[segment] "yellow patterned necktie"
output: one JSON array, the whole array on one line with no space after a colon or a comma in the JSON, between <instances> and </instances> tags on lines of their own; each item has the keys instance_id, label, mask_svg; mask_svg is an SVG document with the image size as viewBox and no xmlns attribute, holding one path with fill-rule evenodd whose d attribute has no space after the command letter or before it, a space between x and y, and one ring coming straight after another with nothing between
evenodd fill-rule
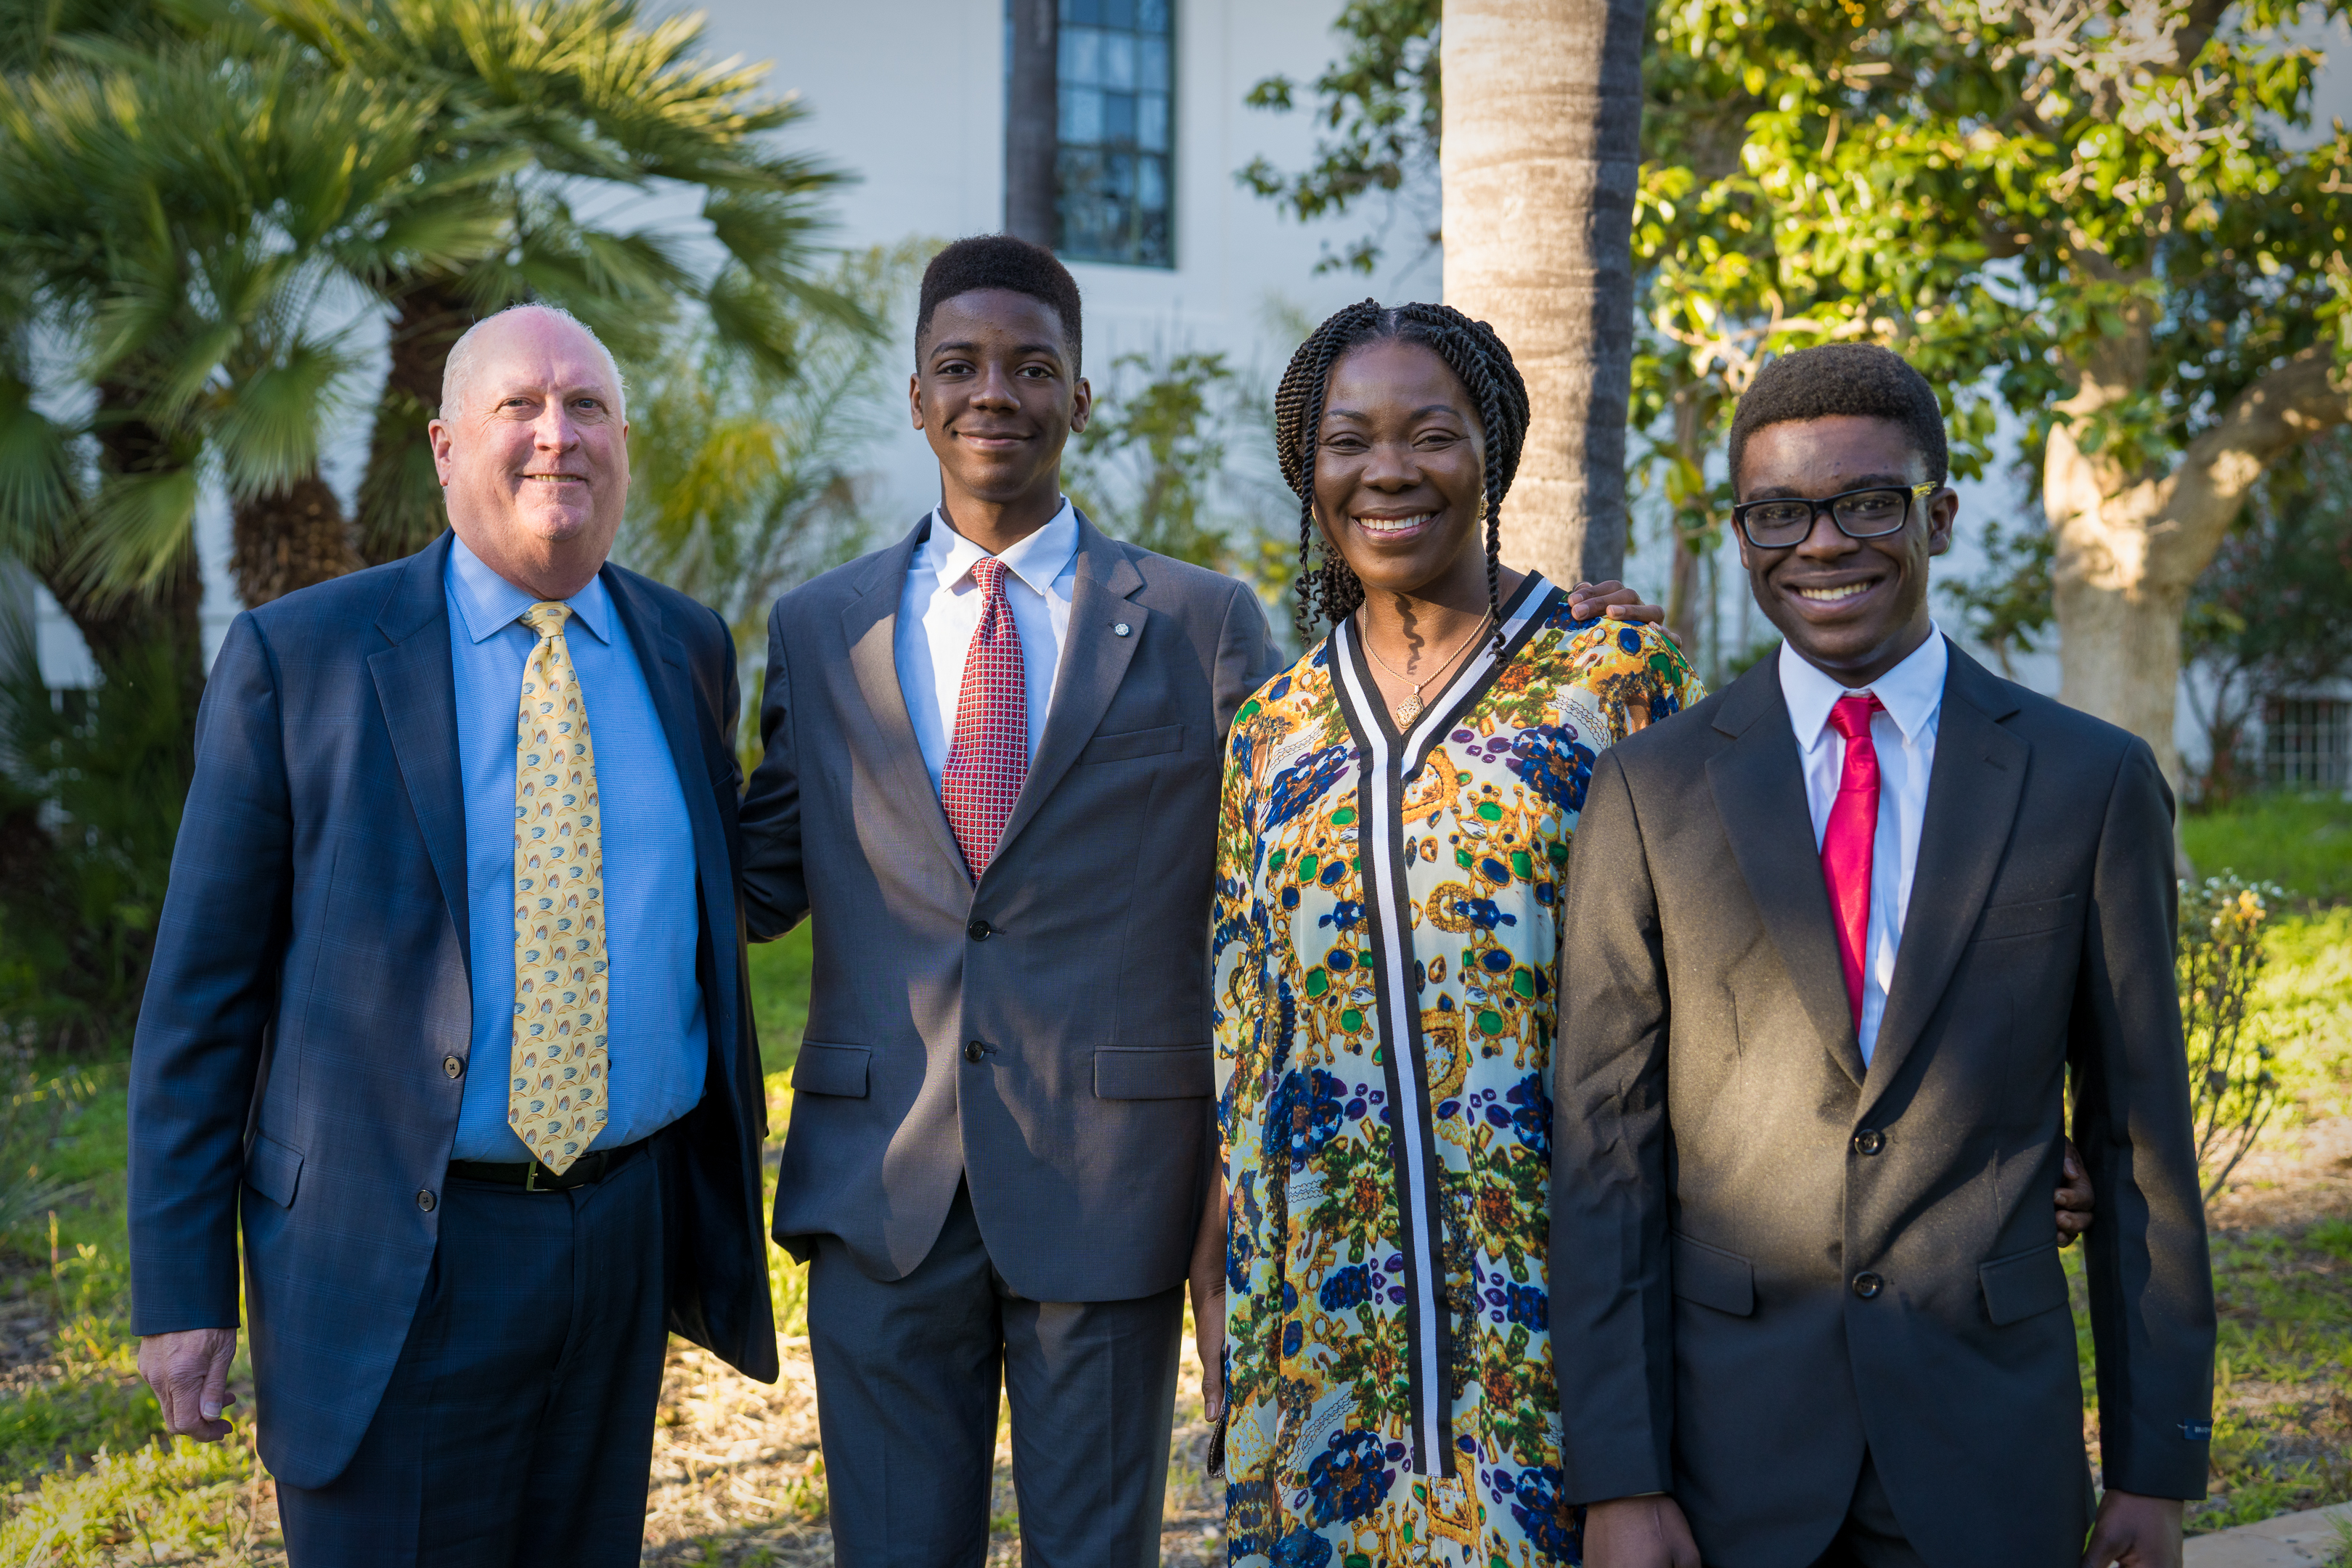
<instances>
[{"instance_id":1,"label":"yellow patterned necktie","mask_svg":"<svg viewBox=\"0 0 2352 1568\"><path fill-rule=\"evenodd\" d=\"M516 780L515 900L516 1001L508 1121L541 1163L560 1174L583 1153L607 1122L607 954L603 898L601 826L594 762L584 703L562 629L572 611L562 602L535 604L521 618L539 637L525 664L519 710Z\"/></svg>"}]
</instances>

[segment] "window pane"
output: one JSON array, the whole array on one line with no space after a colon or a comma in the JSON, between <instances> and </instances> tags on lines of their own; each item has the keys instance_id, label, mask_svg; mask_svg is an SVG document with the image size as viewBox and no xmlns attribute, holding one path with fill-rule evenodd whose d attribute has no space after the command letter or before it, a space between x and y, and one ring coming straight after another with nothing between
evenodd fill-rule
<instances>
[{"instance_id":1,"label":"window pane","mask_svg":"<svg viewBox=\"0 0 2352 1568\"><path fill-rule=\"evenodd\" d=\"M1172 0L1059 0L1063 21L1058 70L1056 249L1070 258L1163 267L1172 265Z\"/></svg>"},{"instance_id":2,"label":"window pane","mask_svg":"<svg viewBox=\"0 0 2352 1568\"><path fill-rule=\"evenodd\" d=\"M1103 141L1103 95L1097 90L1064 84L1058 91L1057 139L1065 143L1093 144Z\"/></svg>"},{"instance_id":3,"label":"window pane","mask_svg":"<svg viewBox=\"0 0 2352 1568\"><path fill-rule=\"evenodd\" d=\"M1132 91L1136 86L1136 37L1130 33L1106 33L1097 35L1102 39L1101 75L1098 79L1102 84L1111 89Z\"/></svg>"},{"instance_id":4,"label":"window pane","mask_svg":"<svg viewBox=\"0 0 2352 1568\"><path fill-rule=\"evenodd\" d=\"M1101 79L1101 33L1089 27L1064 28L1059 37L1058 79L1062 83L1097 84Z\"/></svg>"},{"instance_id":5,"label":"window pane","mask_svg":"<svg viewBox=\"0 0 2352 1568\"><path fill-rule=\"evenodd\" d=\"M1136 139L1136 100L1133 95L1114 93L1104 95L1103 127L1101 140L1108 144L1133 144Z\"/></svg>"}]
</instances>

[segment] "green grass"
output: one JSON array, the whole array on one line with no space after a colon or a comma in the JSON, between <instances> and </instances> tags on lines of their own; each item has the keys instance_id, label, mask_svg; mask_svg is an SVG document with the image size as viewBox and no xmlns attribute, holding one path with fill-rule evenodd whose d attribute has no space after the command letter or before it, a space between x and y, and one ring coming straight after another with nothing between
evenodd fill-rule
<instances>
[{"instance_id":1,"label":"green grass","mask_svg":"<svg viewBox=\"0 0 2352 1568\"><path fill-rule=\"evenodd\" d=\"M2352 801L2336 795L2275 795L2256 797L2223 810L2184 816L2181 826L2182 842L2201 877L2229 869L2250 880L2274 882L2312 904L2333 904L2352 900Z\"/></svg>"},{"instance_id":2,"label":"green grass","mask_svg":"<svg viewBox=\"0 0 2352 1568\"><path fill-rule=\"evenodd\" d=\"M813 953L810 924L804 921L787 935L772 942L751 944L748 957L752 1004L761 1043L763 1069L771 1074L789 1071L795 1060L805 1025Z\"/></svg>"}]
</instances>

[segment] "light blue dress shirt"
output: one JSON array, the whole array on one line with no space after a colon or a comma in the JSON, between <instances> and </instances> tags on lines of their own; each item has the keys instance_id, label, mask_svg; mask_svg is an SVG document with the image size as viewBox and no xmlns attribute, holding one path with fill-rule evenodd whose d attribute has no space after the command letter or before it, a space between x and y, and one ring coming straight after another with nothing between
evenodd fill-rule
<instances>
[{"instance_id":1,"label":"light blue dress shirt","mask_svg":"<svg viewBox=\"0 0 2352 1568\"><path fill-rule=\"evenodd\" d=\"M600 574L572 598L565 636L585 704L601 806L609 983L607 1121L590 1149L614 1148L650 1135L692 1109L703 1094L709 1030L696 966L698 936L696 865L691 826L675 763L643 669ZM537 637L519 617L537 601L491 571L459 540L453 540L446 572L465 812L473 1018L471 1051L453 1159L522 1163L531 1155L507 1122L515 994L513 858L517 722L523 668Z\"/></svg>"}]
</instances>

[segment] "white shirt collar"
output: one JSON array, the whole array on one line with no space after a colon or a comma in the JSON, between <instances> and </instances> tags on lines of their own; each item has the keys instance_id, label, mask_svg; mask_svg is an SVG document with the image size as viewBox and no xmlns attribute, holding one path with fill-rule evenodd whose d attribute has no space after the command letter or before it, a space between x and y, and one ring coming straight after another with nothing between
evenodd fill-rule
<instances>
[{"instance_id":1,"label":"white shirt collar","mask_svg":"<svg viewBox=\"0 0 2352 1568\"><path fill-rule=\"evenodd\" d=\"M503 631L539 601L493 571L454 533L445 578L452 591L472 642L478 644ZM600 573L566 602L579 625L585 626L598 641L610 645L609 625L610 599Z\"/></svg>"},{"instance_id":2,"label":"white shirt collar","mask_svg":"<svg viewBox=\"0 0 2352 1568\"><path fill-rule=\"evenodd\" d=\"M1043 597L1073 560L1079 539L1075 509L1066 497L1055 516L1043 527L1006 548L998 557L1006 569ZM928 536L915 558L914 569L936 571L941 588L951 587L967 578L973 565L989 552L954 530L941 510L934 510Z\"/></svg>"},{"instance_id":3,"label":"white shirt collar","mask_svg":"<svg viewBox=\"0 0 2352 1568\"><path fill-rule=\"evenodd\" d=\"M1874 693L1907 742L1916 742L1939 710L1948 666L1948 644L1932 621L1928 636L1917 649L1869 686L1849 689L1803 658L1784 640L1779 653L1779 673L1793 731L1801 749L1810 752L1821 741L1832 710L1840 698L1859 692Z\"/></svg>"}]
</instances>

